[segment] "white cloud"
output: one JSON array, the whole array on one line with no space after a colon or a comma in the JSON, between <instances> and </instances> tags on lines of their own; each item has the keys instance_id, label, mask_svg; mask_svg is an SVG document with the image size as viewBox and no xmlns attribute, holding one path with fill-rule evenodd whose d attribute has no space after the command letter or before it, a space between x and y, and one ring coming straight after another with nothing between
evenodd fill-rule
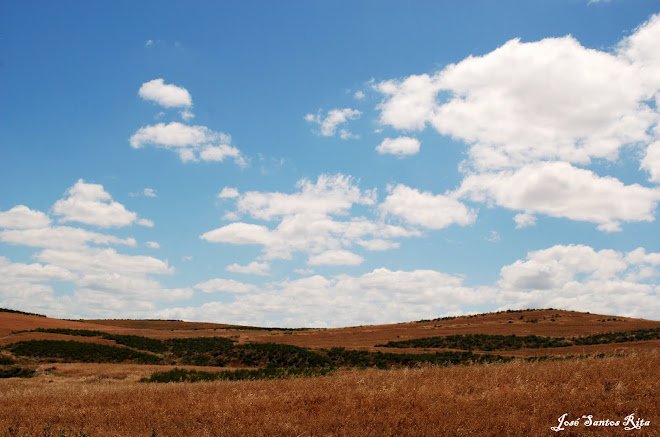
<instances>
[{"instance_id":1,"label":"white cloud","mask_svg":"<svg viewBox=\"0 0 660 437\"><path fill-rule=\"evenodd\" d=\"M124 245L132 247L136 247L136 241L132 238L123 239L110 235L89 231L83 229L64 226L30 229L21 229L0 231L0 241L11 244L43 248L70 250L84 249L88 244L105 245Z\"/></svg>"},{"instance_id":2,"label":"white cloud","mask_svg":"<svg viewBox=\"0 0 660 437\"><path fill-rule=\"evenodd\" d=\"M307 179L300 180L296 185L300 192L291 194L275 192L262 192L252 191L244 193L237 201L237 205L240 212L247 213L256 219L270 220L276 217L302 213L321 214L330 214L347 215L353 204L371 205L375 204L375 193L371 191L361 191L352 178L341 174L331 175L321 174L315 183Z\"/></svg>"},{"instance_id":3,"label":"white cloud","mask_svg":"<svg viewBox=\"0 0 660 437\"><path fill-rule=\"evenodd\" d=\"M195 117L194 113L188 110L184 110L180 112L181 117L185 120L187 121Z\"/></svg>"},{"instance_id":4,"label":"white cloud","mask_svg":"<svg viewBox=\"0 0 660 437\"><path fill-rule=\"evenodd\" d=\"M195 285L194 288L202 291L206 293L218 292L239 293L247 293L257 289L254 285L243 283L238 281L218 278L219 279L212 279Z\"/></svg>"},{"instance_id":5,"label":"white cloud","mask_svg":"<svg viewBox=\"0 0 660 437\"><path fill-rule=\"evenodd\" d=\"M455 198L449 195L434 195L429 192L422 192L399 183L396 187L388 187L389 194L379 208L384 213L400 217L409 223L422 226L431 229L441 229L455 223L463 226L471 224L476 220L477 212L467 207Z\"/></svg>"},{"instance_id":6,"label":"white cloud","mask_svg":"<svg viewBox=\"0 0 660 437\"><path fill-rule=\"evenodd\" d=\"M218 198L224 199L227 198L235 198L239 196L239 193L237 189L232 187L223 187L222 191L218 194Z\"/></svg>"},{"instance_id":7,"label":"white cloud","mask_svg":"<svg viewBox=\"0 0 660 437\"><path fill-rule=\"evenodd\" d=\"M265 326L353 326L361 324L388 323L434 317L450 313L454 314L489 301L493 289L465 287L462 283L464 278L430 270L397 271L381 268L359 276L341 275L329 278L318 275L292 280L270 283L247 294L237 295L233 302L212 302L196 307L166 309L157 313L159 317L192 320L221 320L227 323L247 324ZM304 270L301 274L310 274Z\"/></svg>"},{"instance_id":8,"label":"white cloud","mask_svg":"<svg viewBox=\"0 0 660 437\"><path fill-rule=\"evenodd\" d=\"M549 162L530 165L514 171L468 175L457 192L478 202L488 201L509 209L522 210L527 215L517 216L516 223L520 227L534 223L527 214L544 214L554 217L563 217L575 220L596 223L599 229L608 232L619 231L621 222L653 221L657 204L660 199L660 190L644 187L637 184L625 185L617 179L610 177L600 177L591 171L576 168L565 162Z\"/></svg>"},{"instance_id":9,"label":"white cloud","mask_svg":"<svg viewBox=\"0 0 660 437\"><path fill-rule=\"evenodd\" d=\"M571 36L526 43L514 39L484 56L467 58L457 64L450 65L434 75L415 75L400 81L385 81L374 86L387 98L380 106L382 123L401 129L422 129L429 123L439 132L470 143L471 164L481 170L519 166L540 160L551 159L586 164L593 158L616 159L622 145L648 141L648 129L658 122L658 114L644 102L658 88L658 81L646 80L640 66L652 56L652 50L621 50L615 54L584 48ZM653 37L660 37L660 20L654 19L644 29ZM632 36L635 48L644 45ZM450 94L448 98L438 100L441 92Z\"/></svg>"},{"instance_id":10,"label":"white cloud","mask_svg":"<svg viewBox=\"0 0 660 437\"><path fill-rule=\"evenodd\" d=\"M526 213L520 213L515 215L514 220L516 224L516 229L518 229L530 226L534 226L536 223L536 216Z\"/></svg>"},{"instance_id":11,"label":"white cloud","mask_svg":"<svg viewBox=\"0 0 660 437\"><path fill-rule=\"evenodd\" d=\"M157 197L156 191L154 189L150 188L145 188L143 191L144 196L153 198Z\"/></svg>"},{"instance_id":12,"label":"white cloud","mask_svg":"<svg viewBox=\"0 0 660 437\"><path fill-rule=\"evenodd\" d=\"M503 307L528 308L553 307L607 314L615 314L634 317L656 317L660 310L660 299L657 294L658 286L646 281L649 277L657 276L658 272L653 261L660 260L660 254L646 254L642 248L626 253L609 250L597 251L588 246L578 245L562 246L558 245L548 249L530 252L525 260L520 260L501 269L501 278L498 284L501 289L498 300L508 303Z\"/></svg>"},{"instance_id":13,"label":"white cloud","mask_svg":"<svg viewBox=\"0 0 660 437\"><path fill-rule=\"evenodd\" d=\"M236 263L230 265L226 267L226 271L251 275L266 276L270 276L270 264L266 262L260 263L255 261L243 266Z\"/></svg>"},{"instance_id":14,"label":"white cloud","mask_svg":"<svg viewBox=\"0 0 660 437\"><path fill-rule=\"evenodd\" d=\"M335 266L342 265L351 265L349 266L360 265L364 260L364 258L356 254L346 250L328 250L317 255L311 256L308 261L308 264L313 266L326 265L331 265Z\"/></svg>"},{"instance_id":15,"label":"white cloud","mask_svg":"<svg viewBox=\"0 0 660 437\"><path fill-rule=\"evenodd\" d=\"M436 109L436 95L441 89L437 79L426 74L421 75L412 75L402 81L389 80L373 85L374 89L386 96L386 100L379 104L380 114L380 122L385 125L389 125L398 129L411 130L420 130L424 128L427 122L431 120Z\"/></svg>"},{"instance_id":16,"label":"white cloud","mask_svg":"<svg viewBox=\"0 0 660 437\"><path fill-rule=\"evenodd\" d=\"M150 39L146 41L145 46L148 47L152 46L154 45L154 41Z\"/></svg>"},{"instance_id":17,"label":"white cloud","mask_svg":"<svg viewBox=\"0 0 660 437\"><path fill-rule=\"evenodd\" d=\"M360 90L359 90L354 93L354 98L358 100L361 100L365 98L366 97L364 92Z\"/></svg>"},{"instance_id":18,"label":"white cloud","mask_svg":"<svg viewBox=\"0 0 660 437\"><path fill-rule=\"evenodd\" d=\"M384 139L376 149L380 154L390 154L402 156L415 154L419 152L420 146L420 141L415 138L407 137L399 137L394 139L388 138Z\"/></svg>"},{"instance_id":19,"label":"white cloud","mask_svg":"<svg viewBox=\"0 0 660 437\"><path fill-rule=\"evenodd\" d=\"M247 164L247 160L238 149L230 145L232 139L229 135L219 132L215 132L204 126L197 125L191 126L176 122L171 122L167 124L161 123L140 128L129 140L130 145L137 149L149 144L175 151L183 162L203 160L221 162L227 157L233 158L236 164L243 167Z\"/></svg>"},{"instance_id":20,"label":"white cloud","mask_svg":"<svg viewBox=\"0 0 660 437\"><path fill-rule=\"evenodd\" d=\"M143 224L145 219L137 220L137 214L129 211L121 204L112 200L111 195L105 191L102 185L86 183L80 178L72 187L67 190L68 197L57 201L53 206L52 210L55 215L62 216L58 221L65 222L73 221L103 227L119 227L126 226L138 221L138 224Z\"/></svg>"},{"instance_id":21,"label":"white cloud","mask_svg":"<svg viewBox=\"0 0 660 437\"><path fill-rule=\"evenodd\" d=\"M192 104L192 98L188 91L184 88L169 84L165 84L163 79L159 78L143 83L138 92L143 99L153 101L166 108L175 107L190 107Z\"/></svg>"},{"instance_id":22,"label":"white cloud","mask_svg":"<svg viewBox=\"0 0 660 437\"><path fill-rule=\"evenodd\" d=\"M160 247L159 243L158 243L154 241L147 241L146 244L149 248L155 249L159 249Z\"/></svg>"},{"instance_id":23,"label":"white cloud","mask_svg":"<svg viewBox=\"0 0 660 437\"><path fill-rule=\"evenodd\" d=\"M347 122L350 120L355 120L361 116L361 111L349 108L345 108L343 109L335 109L328 111L326 117L322 118L320 114L307 114L304 118L307 122L311 122L320 126L320 136L335 136L338 126ZM342 138L344 139L353 138L353 134L346 130L342 130Z\"/></svg>"},{"instance_id":24,"label":"white cloud","mask_svg":"<svg viewBox=\"0 0 660 437\"><path fill-rule=\"evenodd\" d=\"M47 215L40 211L33 210L23 205L18 205L7 211L0 212L0 228L20 229L39 228L47 227L51 221Z\"/></svg>"},{"instance_id":25,"label":"white cloud","mask_svg":"<svg viewBox=\"0 0 660 437\"><path fill-rule=\"evenodd\" d=\"M247 162L238 149L232 146L224 144L217 146L207 146L202 149L199 155L202 160L207 161L222 162L226 157L234 158L235 163L241 167L247 166Z\"/></svg>"},{"instance_id":26,"label":"white cloud","mask_svg":"<svg viewBox=\"0 0 660 437\"><path fill-rule=\"evenodd\" d=\"M36 263L31 264L13 263L6 257L0 256L0 284L8 284L17 282L26 283L49 281L71 281L77 277L72 272L64 268L52 265L43 265Z\"/></svg>"},{"instance_id":27,"label":"white cloud","mask_svg":"<svg viewBox=\"0 0 660 437\"><path fill-rule=\"evenodd\" d=\"M119 254L112 248L101 249L97 248L88 248L84 250L68 250L46 249L35 255L36 260L62 267L71 271L79 271L88 274L106 273L127 275L160 274L173 274L174 270L167 262L148 256Z\"/></svg>"},{"instance_id":28,"label":"white cloud","mask_svg":"<svg viewBox=\"0 0 660 437\"><path fill-rule=\"evenodd\" d=\"M376 202L376 190L361 190L349 176L338 175L320 175L315 183L305 178L297 183L298 191L293 193L267 192L246 192L235 197L238 212L248 215L257 220L278 221L277 226L272 229L265 225L236 222L205 233L200 238L210 242L237 244L258 244L263 246L263 258L268 259L291 259L293 253L300 252L315 256L327 251L344 250L356 243L372 250L396 247L389 239L416 236L420 232L402 227L386 224L381 220L370 220L364 217L353 217L346 220L337 220L334 216L349 217L354 205L374 206ZM226 219L236 219L239 215L232 213ZM227 195L239 194L228 190Z\"/></svg>"},{"instance_id":29,"label":"white cloud","mask_svg":"<svg viewBox=\"0 0 660 437\"><path fill-rule=\"evenodd\" d=\"M648 146L644 157L641 162L641 168L649 172L650 175L649 180L656 183L660 183L660 141L656 141Z\"/></svg>"}]
</instances>

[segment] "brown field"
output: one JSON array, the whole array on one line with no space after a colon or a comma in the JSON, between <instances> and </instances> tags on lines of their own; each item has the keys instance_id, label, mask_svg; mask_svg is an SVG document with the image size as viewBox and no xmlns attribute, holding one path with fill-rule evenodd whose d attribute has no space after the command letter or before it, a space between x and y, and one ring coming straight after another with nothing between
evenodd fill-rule
<instances>
[{"instance_id":1,"label":"brown field","mask_svg":"<svg viewBox=\"0 0 660 437\"><path fill-rule=\"evenodd\" d=\"M29 379L16 378L0 379L0 437L18 425L18 435L44 436L43 427L49 424L55 436L62 429L87 432L93 436L330 436L427 436L660 435L660 339L634 342L559 348L495 351L501 355L519 357L606 354L606 358L585 357L554 361L528 362L520 360L498 364L390 370L342 370L331 376L262 381L212 382L155 384L137 382L153 372L172 368L164 365L72 363L23 363L37 371L37 376ZM230 337L242 343L255 342L283 343L312 348L344 347L354 349L409 353L434 352L441 349L415 349L375 348L376 344L413 338L469 333L557 336L569 337L599 333L660 327L660 322L555 310L532 311L468 316L449 320L302 331L273 331L220 329L228 325L171 321L139 321L117 320L72 321L0 312L0 346L29 339L66 339L115 345L114 341L101 338L11 331L51 328L84 329L157 338L215 336ZM565 412L573 419L592 414L595 420L621 420L630 414L651 422L650 426L629 432L619 427L586 427L582 418L579 426L556 433L550 429ZM190 369L217 370L221 368L182 366Z\"/></svg>"},{"instance_id":2,"label":"brown field","mask_svg":"<svg viewBox=\"0 0 660 437\"><path fill-rule=\"evenodd\" d=\"M371 436L458 436L629 435L648 436L660 434L660 381L657 370L660 366L660 351L653 350L612 357L535 363L517 362L491 365L397 370L344 371L334 376L265 381L147 384L111 378L114 370L96 369L102 373L94 379L78 375L66 382L48 383L48 374L26 380L15 379L0 381L0 432L18 424L19 431L40 435L46 422L56 429L84 430L94 436ZM550 430L565 412L572 418L593 414L595 420L621 420L630 413L649 421L651 425L638 431L625 431L622 426L605 428L580 426L557 433Z\"/></svg>"}]
</instances>

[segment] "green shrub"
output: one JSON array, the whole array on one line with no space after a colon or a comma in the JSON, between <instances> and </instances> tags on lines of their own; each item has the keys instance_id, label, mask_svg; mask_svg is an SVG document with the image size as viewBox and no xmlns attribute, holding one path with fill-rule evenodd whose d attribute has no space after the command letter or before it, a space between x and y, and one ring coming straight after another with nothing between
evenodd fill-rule
<instances>
[{"instance_id":1,"label":"green shrub","mask_svg":"<svg viewBox=\"0 0 660 437\"><path fill-rule=\"evenodd\" d=\"M47 358L56 359L64 361L83 362L116 362L135 361L139 363L157 364L163 361L157 356L124 348L113 346L91 343L85 343L73 341L51 340L29 340L10 345L9 348L13 353L17 355L35 358Z\"/></svg>"},{"instance_id":2,"label":"green shrub","mask_svg":"<svg viewBox=\"0 0 660 437\"><path fill-rule=\"evenodd\" d=\"M155 372L148 378L143 378L140 382L157 382L161 383L176 382L191 382L208 381L227 380L231 381L244 380L277 379L293 377L300 377L321 376L329 374L335 371L334 369L326 368L289 369L273 368L268 368L251 370L241 369L233 371L209 372L176 368L169 371L159 372Z\"/></svg>"},{"instance_id":3,"label":"green shrub","mask_svg":"<svg viewBox=\"0 0 660 437\"><path fill-rule=\"evenodd\" d=\"M0 378L10 378L15 377L28 378L34 376L35 372L34 370L25 368L17 367L9 367L7 368L0 368Z\"/></svg>"}]
</instances>

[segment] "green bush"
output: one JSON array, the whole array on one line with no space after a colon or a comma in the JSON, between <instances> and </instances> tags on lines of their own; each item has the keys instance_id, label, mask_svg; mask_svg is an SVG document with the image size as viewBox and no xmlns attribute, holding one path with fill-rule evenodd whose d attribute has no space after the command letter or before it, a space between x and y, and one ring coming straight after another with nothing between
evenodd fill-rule
<instances>
[{"instance_id":1,"label":"green bush","mask_svg":"<svg viewBox=\"0 0 660 437\"><path fill-rule=\"evenodd\" d=\"M34 376L35 372L34 370L25 368L17 367L9 367L7 368L0 368L0 378L8 378L17 377L28 378Z\"/></svg>"},{"instance_id":2,"label":"green bush","mask_svg":"<svg viewBox=\"0 0 660 437\"><path fill-rule=\"evenodd\" d=\"M176 382L191 382L208 381L227 380L231 381L244 380L279 379L283 378L296 377L322 376L334 372L334 369L326 368L291 369L269 368L251 370L241 369L233 371L209 372L176 368L169 371L159 372L155 372L148 378L143 378L140 382L157 382L161 383Z\"/></svg>"},{"instance_id":3,"label":"green bush","mask_svg":"<svg viewBox=\"0 0 660 437\"><path fill-rule=\"evenodd\" d=\"M91 343L85 343L73 341L51 340L30 340L13 344L8 347L13 353L17 355L35 358L48 358L66 361L83 362L117 362L134 361L140 363L156 364L161 363L162 359L154 355L136 351L130 349L113 346Z\"/></svg>"}]
</instances>

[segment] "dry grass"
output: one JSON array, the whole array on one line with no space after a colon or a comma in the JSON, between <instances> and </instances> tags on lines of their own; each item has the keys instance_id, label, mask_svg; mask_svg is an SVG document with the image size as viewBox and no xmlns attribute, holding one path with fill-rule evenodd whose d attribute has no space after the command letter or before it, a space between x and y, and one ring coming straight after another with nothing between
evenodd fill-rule
<instances>
[{"instance_id":1,"label":"dry grass","mask_svg":"<svg viewBox=\"0 0 660 437\"><path fill-rule=\"evenodd\" d=\"M494 365L383 371L379 370L347 371L330 377L268 381L159 384L81 380L49 384L42 379L0 381L0 433L18 422L21 431L40 432L43 425L87 431L94 436L150 436L155 429L156 435L282 436L386 436L390 435L417 436L445 435L449 436L556 435L550 428L564 412L573 418L592 413L596 419L620 419L632 413L651 422L651 426L633 435L660 435L660 381L657 370L660 366L660 351L655 349L634 353L629 356L533 363L518 362ZM574 431L564 431L558 435L631 435L622 428L588 428L581 426Z\"/></svg>"}]
</instances>

